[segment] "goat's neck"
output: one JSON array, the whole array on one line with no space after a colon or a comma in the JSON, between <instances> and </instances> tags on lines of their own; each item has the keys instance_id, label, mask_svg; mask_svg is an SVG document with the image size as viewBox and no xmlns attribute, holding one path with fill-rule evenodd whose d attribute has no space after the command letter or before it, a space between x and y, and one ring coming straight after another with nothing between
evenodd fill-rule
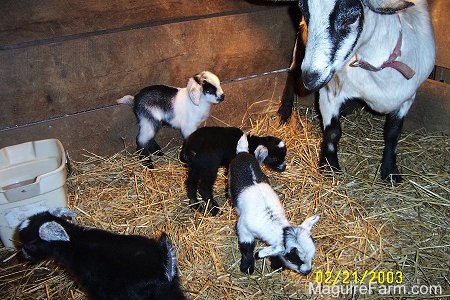
<instances>
[{"instance_id":1,"label":"goat's neck","mask_svg":"<svg viewBox=\"0 0 450 300\"><path fill-rule=\"evenodd\" d=\"M357 47L356 56L360 59L366 60L375 66L379 66L389 58L396 45L402 30L402 25L400 17L396 14L390 15L385 15L377 14L367 9L363 28Z\"/></svg>"}]
</instances>

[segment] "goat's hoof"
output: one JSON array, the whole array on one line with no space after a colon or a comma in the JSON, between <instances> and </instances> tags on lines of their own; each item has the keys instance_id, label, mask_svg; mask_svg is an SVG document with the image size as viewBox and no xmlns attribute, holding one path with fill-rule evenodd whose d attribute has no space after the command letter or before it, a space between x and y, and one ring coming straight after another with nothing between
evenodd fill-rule
<instances>
[{"instance_id":1,"label":"goat's hoof","mask_svg":"<svg viewBox=\"0 0 450 300\"><path fill-rule=\"evenodd\" d=\"M280 117L280 124L282 125L288 123L292 114L293 106L281 105L278 110L277 112Z\"/></svg>"},{"instance_id":2,"label":"goat's hoof","mask_svg":"<svg viewBox=\"0 0 450 300\"><path fill-rule=\"evenodd\" d=\"M320 167L320 169L325 176L327 177L331 177L336 174L342 174L342 171L339 165L335 166L328 164L321 164Z\"/></svg>"},{"instance_id":3,"label":"goat's hoof","mask_svg":"<svg viewBox=\"0 0 450 300\"><path fill-rule=\"evenodd\" d=\"M382 174L382 179L386 181L392 185L395 185L401 183L403 180L402 176L399 174L390 174L383 176Z\"/></svg>"},{"instance_id":4,"label":"goat's hoof","mask_svg":"<svg viewBox=\"0 0 450 300\"><path fill-rule=\"evenodd\" d=\"M243 273L249 274L253 274L254 272L254 264L246 265L248 264L243 264L241 263L240 267L240 271Z\"/></svg>"},{"instance_id":5,"label":"goat's hoof","mask_svg":"<svg viewBox=\"0 0 450 300\"><path fill-rule=\"evenodd\" d=\"M158 150L154 152L153 151L152 155L159 156L164 156L165 154L163 151L159 150Z\"/></svg>"},{"instance_id":6,"label":"goat's hoof","mask_svg":"<svg viewBox=\"0 0 450 300\"><path fill-rule=\"evenodd\" d=\"M389 168L383 166L383 164L382 163L381 170L381 178L389 183L390 183L393 185L400 183L402 180L402 178L398 169L396 166Z\"/></svg>"},{"instance_id":7,"label":"goat's hoof","mask_svg":"<svg viewBox=\"0 0 450 300\"><path fill-rule=\"evenodd\" d=\"M142 161L142 165L145 167L150 168L148 169L153 169L155 168L152 161L149 159Z\"/></svg>"}]
</instances>

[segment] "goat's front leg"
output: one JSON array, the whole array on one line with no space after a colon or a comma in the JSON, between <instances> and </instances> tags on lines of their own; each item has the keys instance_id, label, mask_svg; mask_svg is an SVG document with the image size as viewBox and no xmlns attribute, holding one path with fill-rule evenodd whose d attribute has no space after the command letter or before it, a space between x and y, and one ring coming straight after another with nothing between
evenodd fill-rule
<instances>
[{"instance_id":1,"label":"goat's front leg","mask_svg":"<svg viewBox=\"0 0 450 300\"><path fill-rule=\"evenodd\" d=\"M264 258L270 256L276 256L283 252L284 251L284 247L280 245L276 245L274 246L269 246L262 249L256 253L256 258L259 259Z\"/></svg>"},{"instance_id":2,"label":"goat's front leg","mask_svg":"<svg viewBox=\"0 0 450 300\"><path fill-rule=\"evenodd\" d=\"M219 212L219 205L215 200L213 196L213 190L214 184L216 180L219 166L214 164L210 164L210 165L202 170L202 177L199 186L199 190L200 194L207 205L207 208L211 214L211 215L216 216Z\"/></svg>"},{"instance_id":3,"label":"goat's front leg","mask_svg":"<svg viewBox=\"0 0 450 300\"><path fill-rule=\"evenodd\" d=\"M396 159L396 152L398 141L401 131L404 119L404 117L399 117L396 111L396 113L387 114L384 131L384 135L385 145L381 165L381 179L390 181L393 183L399 183L402 179L397 166Z\"/></svg>"},{"instance_id":4,"label":"goat's front leg","mask_svg":"<svg viewBox=\"0 0 450 300\"><path fill-rule=\"evenodd\" d=\"M195 168L190 166L188 169L188 173L187 178L185 182L187 193L187 197L188 195L190 205L193 209L198 210L199 210L200 206L199 201L197 198L197 190L200 178L199 173L199 171Z\"/></svg>"},{"instance_id":5,"label":"goat's front leg","mask_svg":"<svg viewBox=\"0 0 450 300\"><path fill-rule=\"evenodd\" d=\"M340 99L332 98L323 87L319 92L319 99L320 113L321 111L324 130L322 144L321 146L320 167L324 167L331 171L341 171L337 154L338 148L338 144L342 134L342 131L340 123L340 108L343 101Z\"/></svg>"}]
</instances>

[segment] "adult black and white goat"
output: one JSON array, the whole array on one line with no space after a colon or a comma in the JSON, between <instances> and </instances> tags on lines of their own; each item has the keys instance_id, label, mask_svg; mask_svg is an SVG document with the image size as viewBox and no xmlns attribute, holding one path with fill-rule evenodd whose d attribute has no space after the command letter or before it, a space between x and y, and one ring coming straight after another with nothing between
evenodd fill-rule
<instances>
[{"instance_id":1,"label":"adult black and white goat","mask_svg":"<svg viewBox=\"0 0 450 300\"><path fill-rule=\"evenodd\" d=\"M185 299L178 280L175 251L164 232L158 240L134 235L121 235L97 229L81 227L71 223L61 217L75 215L66 209L56 209L34 215L22 222L19 226L19 234L22 244L22 252L25 258L34 262L50 258L54 259L66 267L86 291L90 299Z\"/></svg>"},{"instance_id":2,"label":"adult black and white goat","mask_svg":"<svg viewBox=\"0 0 450 300\"><path fill-rule=\"evenodd\" d=\"M216 215L219 211L218 204L214 199L213 194L213 188L216 180L219 167L223 166L227 167L236 154L236 149L239 139L244 133L241 129L234 127L201 127L194 132L184 141L180 155L180 159L188 166L188 175L186 181L187 194L192 207L198 210L200 207L197 197L198 188L204 202L209 204L210 211L212 215ZM286 169L286 164L285 159L287 150L284 141L276 137L270 136L264 136L248 135L249 150L256 158L260 164L264 164L271 169L281 172Z\"/></svg>"},{"instance_id":3,"label":"adult black and white goat","mask_svg":"<svg viewBox=\"0 0 450 300\"><path fill-rule=\"evenodd\" d=\"M238 213L237 231L241 256L240 270L245 273L253 273L255 261L253 255L255 244L255 237L267 243L268 247L263 248L256 254L256 258L273 257L282 262L282 266L306 275L310 272L315 254L315 246L311 236L311 228L320 218L315 215L308 218L299 226L292 226L286 218L284 210L276 193L270 186L268 178L262 171L258 162L254 156L248 153L248 144L247 139L244 134L240 139L237 146L237 155L231 162L229 168L229 191L232 202Z\"/></svg>"},{"instance_id":4,"label":"adult black and white goat","mask_svg":"<svg viewBox=\"0 0 450 300\"><path fill-rule=\"evenodd\" d=\"M301 67L303 82L306 88L312 91L319 90L319 105L323 123L324 131L320 162L322 166L329 165L332 169L340 170L337 154L338 143L341 136L340 111L344 102L354 99L361 99L375 112L387 114L384 132L385 146L381 163L381 177L396 182L402 181L396 162L396 150L404 119L414 100L418 88L432 71L435 59L435 49L434 36L426 0L407 1L403 0L299 0L299 6L307 26L307 43ZM287 119L291 104L287 100L285 109L279 108L284 114L281 119ZM290 70L296 70L293 65Z\"/></svg>"},{"instance_id":5,"label":"adult black and white goat","mask_svg":"<svg viewBox=\"0 0 450 300\"><path fill-rule=\"evenodd\" d=\"M220 84L219 78L214 74L208 71L203 71L190 78L186 88L180 88L164 85L155 85L149 86L143 89L135 96L127 95L116 101L121 104L127 104L133 107L133 110L139 124L139 130L136 138L137 150L140 150L143 156L148 156L154 153L158 153L161 149L154 138L157 133L163 124L167 124L173 128L180 129L183 137L185 139L198 128L201 123L207 119L210 113L211 106L224 101L224 94ZM151 167L151 160L146 163Z\"/></svg>"}]
</instances>

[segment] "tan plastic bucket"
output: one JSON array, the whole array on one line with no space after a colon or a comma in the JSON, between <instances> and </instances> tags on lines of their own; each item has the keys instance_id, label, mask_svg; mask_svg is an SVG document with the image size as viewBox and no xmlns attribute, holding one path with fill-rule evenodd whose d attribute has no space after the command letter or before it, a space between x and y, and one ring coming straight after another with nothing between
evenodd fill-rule
<instances>
[{"instance_id":1,"label":"tan plastic bucket","mask_svg":"<svg viewBox=\"0 0 450 300\"><path fill-rule=\"evenodd\" d=\"M66 165L66 159L64 149L60 141L56 139L48 139L29 142L7 147L0 149L0 237L5 247L13 247L18 244L17 227L22 221L32 215L46 210L53 207L67 207L67 190L65 185L67 176Z\"/></svg>"}]
</instances>

